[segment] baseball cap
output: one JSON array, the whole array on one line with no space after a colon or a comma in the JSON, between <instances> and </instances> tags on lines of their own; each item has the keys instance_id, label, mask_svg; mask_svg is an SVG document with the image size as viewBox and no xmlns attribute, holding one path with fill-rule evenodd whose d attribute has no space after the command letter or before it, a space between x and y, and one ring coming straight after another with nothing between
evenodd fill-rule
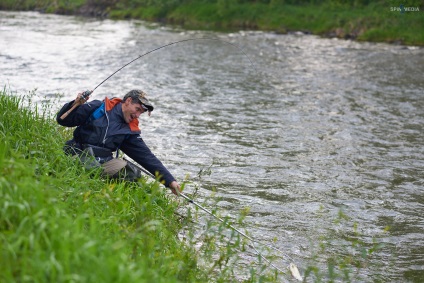
<instances>
[{"instance_id":1,"label":"baseball cap","mask_svg":"<svg viewBox=\"0 0 424 283\"><path fill-rule=\"evenodd\" d=\"M150 112L151 112L155 109L154 108L152 104L148 99L146 93L141 90L131 90L131 91L127 93L124 97L124 100L129 97L130 97L134 100L132 101L137 101L141 104L145 106L148 110Z\"/></svg>"}]
</instances>

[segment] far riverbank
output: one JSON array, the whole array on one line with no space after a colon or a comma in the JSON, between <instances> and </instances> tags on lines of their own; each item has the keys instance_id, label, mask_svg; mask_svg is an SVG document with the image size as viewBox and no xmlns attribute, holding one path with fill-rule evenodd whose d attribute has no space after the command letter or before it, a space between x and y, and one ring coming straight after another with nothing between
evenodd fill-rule
<instances>
[{"instance_id":1,"label":"far riverbank","mask_svg":"<svg viewBox=\"0 0 424 283\"><path fill-rule=\"evenodd\" d=\"M348 4L340 0L330 0L322 1L318 4L312 0L295 1L287 0L266 0L258 1L216 0L194 1L181 0L147 1L125 0L121 1L111 0L101 0L97 1L85 0L72 1L58 0L48 0L35 2L27 0L17 2L8 0L0 4L0 10L35 10L46 13L68 14L115 19L137 19L179 26L186 29L194 29L223 31L246 30L261 30L285 34L299 31L309 34L314 34L326 37L334 37L361 41L380 42L408 45L424 46L424 18L422 12L424 7L422 1L411 0L407 1L372 1L364 0L352 1Z\"/></svg>"}]
</instances>

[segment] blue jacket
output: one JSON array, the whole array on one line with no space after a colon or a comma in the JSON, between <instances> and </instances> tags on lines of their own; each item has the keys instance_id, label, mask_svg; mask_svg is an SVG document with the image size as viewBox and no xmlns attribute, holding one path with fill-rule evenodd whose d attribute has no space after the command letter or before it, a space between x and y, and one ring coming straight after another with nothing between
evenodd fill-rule
<instances>
[{"instance_id":1,"label":"blue jacket","mask_svg":"<svg viewBox=\"0 0 424 283\"><path fill-rule=\"evenodd\" d=\"M156 176L160 176L160 181L168 187L171 182L175 180L172 175L146 145L140 135L140 130L138 126L138 119L135 119L128 124L125 121L123 116L121 99L117 98L109 99L105 97L105 114L97 119L90 118L93 112L102 105L102 101L96 100L86 103L78 107L73 111L64 119L59 119L62 115L71 108L74 101L65 104L59 112L56 119L60 125L68 127L77 127L73 134L75 142L82 144L88 144L106 148L112 151L121 150L152 174Z\"/></svg>"}]
</instances>

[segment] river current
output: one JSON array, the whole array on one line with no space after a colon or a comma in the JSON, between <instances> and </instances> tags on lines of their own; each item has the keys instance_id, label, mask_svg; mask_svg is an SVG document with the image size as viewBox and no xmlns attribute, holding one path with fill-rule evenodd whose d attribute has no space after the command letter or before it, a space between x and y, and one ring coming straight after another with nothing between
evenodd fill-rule
<instances>
[{"instance_id":1,"label":"river current","mask_svg":"<svg viewBox=\"0 0 424 283\"><path fill-rule=\"evenodd\" d=\"M275 244L296 261L300 269L311 264L326 268L328 259L335 255L361 255L361 250L351 246L354 238L369 250L375 243L383 244L368 257L367 264L360 269L356 281L401 282L420 282L424 277L424 48L329 39L298 33L283 35L261 32L220 33L184 30L136 21L112 21L24 12L0 12L0 84L15 93L24 94L35 90L38 103L61 95L61 103L73 99L78 92L93 88L124 64L153 49L172 42L193 38L209 38L176 44L149 54L125 68L93 92L93 99L123 95L131 89L138 88L145 90L156 107L151 117L140 117L143 139L176 177L182 181L187 173L194 177L202 169L210 168L210 175L203 176L201 194L208 195L214 187L222 200L217 204L224 213L237 214L240 209L250 207L250 212L246 220L252 237L267 241L277 240ZM325 251L319 249L324 241Z\"/></svg>"}]
</instances>

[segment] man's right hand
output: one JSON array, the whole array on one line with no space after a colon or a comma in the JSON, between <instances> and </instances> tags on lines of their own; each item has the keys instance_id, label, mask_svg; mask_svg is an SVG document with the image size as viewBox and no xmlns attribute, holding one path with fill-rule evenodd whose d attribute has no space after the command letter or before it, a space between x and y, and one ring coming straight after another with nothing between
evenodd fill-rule
<instances>
[{"instance_id":1,"label":"man's right hand","mask_svg":"<svg viewBox=\"0 0 424 283\"><path fill-rule=\"evenodd\" d=\"M91 91L86 91L78 94L76 99L75 100L73 105L77 105L78 106L83 104L88 101L89 97L89 95L93 92Z\"/></svg>"}]
</instances>

